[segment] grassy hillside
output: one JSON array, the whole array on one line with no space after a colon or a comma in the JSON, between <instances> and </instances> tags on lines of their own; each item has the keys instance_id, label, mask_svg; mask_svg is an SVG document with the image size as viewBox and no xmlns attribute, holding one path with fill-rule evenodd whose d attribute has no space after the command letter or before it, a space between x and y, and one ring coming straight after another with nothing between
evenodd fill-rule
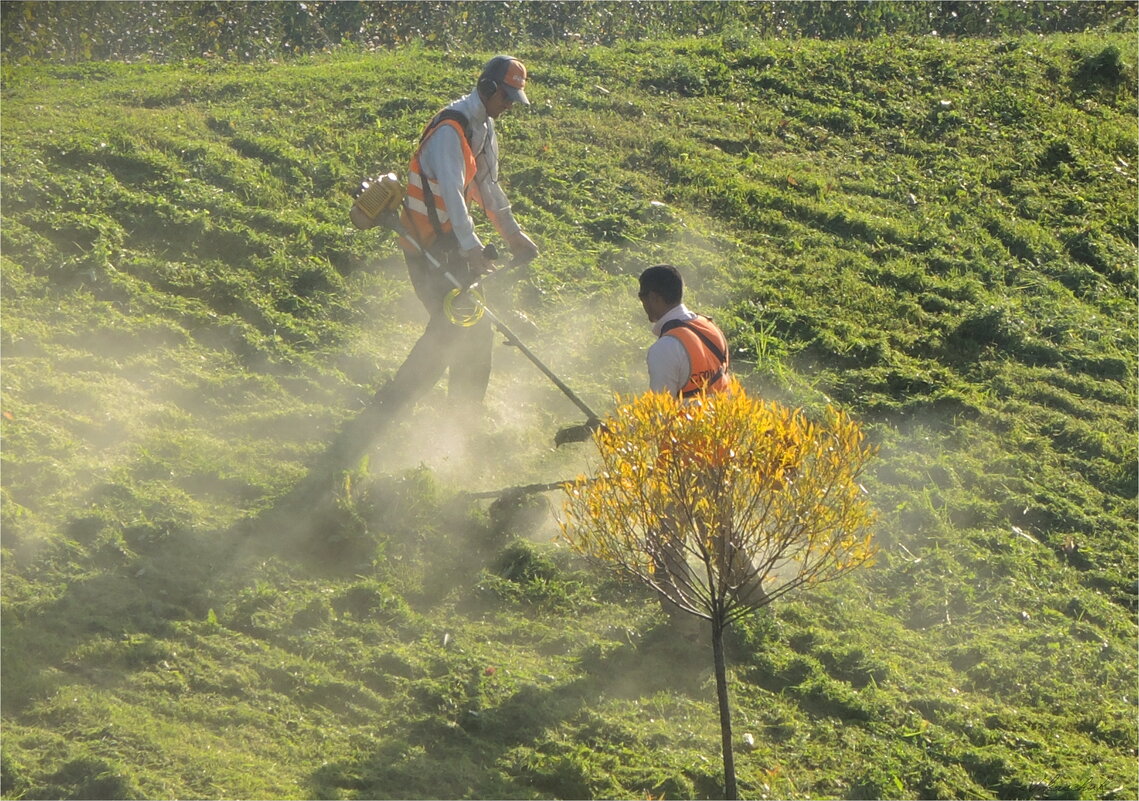
<instances>
[{"instance_id":1,"label":"grassy hillside","mask_svg":"<svg viewBox=\"0 0 1139 801\"><path fill-rule=\"evenodd\" d=\"M715 797L721 786L710 655L677 643L651 597L571 558L551 539L553 494L491 502L468 493L571 477L588 464L589 444L552 449L553 431L581 416L520 354L498 347L486 419L453 425L441 387L383 433L364 463L328 479L337 499L298 522L306 537L250 536L248 523L302 479L335 433L399 366L425 323L390 235L349 228L349 192L363 175L404 166L421 125L441 104L465 91L489 53L459 55L409 48L382 54L329 56L289 63L6 67L3 76L3 796L11 798ZM613 393L641 391L649 333L635 296L635 274L656 261L676 262L690 279L690 304L723 322L747 387L812 412L831 400L860 418L882 451L866 485L882 515L879 564L857 576L773 607L731 634L740 788L746 798L1132 798L1136 796L1136 82L1133 33L951 42L928 38L794 43L727 38L526 50L534 104L501 120L503 174L518 217L544 250L541 260L493 290L492 302L543 359L597 409L611 409Z\"/></svg>"}]
</instances>

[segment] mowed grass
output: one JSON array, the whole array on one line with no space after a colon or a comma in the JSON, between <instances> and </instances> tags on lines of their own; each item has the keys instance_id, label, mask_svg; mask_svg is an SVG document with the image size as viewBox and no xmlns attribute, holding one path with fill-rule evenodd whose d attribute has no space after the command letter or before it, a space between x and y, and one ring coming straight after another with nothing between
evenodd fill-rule
<instances>
[{"instance_id":1,"label":"mowed grass","mask_svg":"<svg viewBox=\"0 0 1139 801\"><path fill-rule=\"evenodd\" d=\"M304 537L251 536L251 522L304 477L333 435L400 365L425 322L390 234L349 227L350 192L362 176L405 166L423 122L446 101L465 92L487 56L411 48L367 56L344 53L288 63L5 67L3 78L3 796L15 798L716 797L722 790L710 654L678 644L650 596L572 558L551 539L557 495L479 501L463 493L572 477L591 457L588 444L552 449L552 433L581 414L515 351L498 347L486 421L451 422L441 388L383 431L365 461L327 479L336 500L299 521ZM541 260L492 290L492 302L529 345L597 410L644 386L643 352L651 338L635 297L635 276L646 265L671 260L690 278L690 306L715 316L730 334L736 369L750 390L814 411L831 401L856 414L882 450L866 485L882 514L880 562L859 575L770 608L731 634L739 787L750 798L1127 798L1136 796L1136 108L1133 34L965 41L770 42L731 37L519 50L530 67L534 105L501 119L502 171L516 214L544 250Z\"/></svg>"}]
</instances>

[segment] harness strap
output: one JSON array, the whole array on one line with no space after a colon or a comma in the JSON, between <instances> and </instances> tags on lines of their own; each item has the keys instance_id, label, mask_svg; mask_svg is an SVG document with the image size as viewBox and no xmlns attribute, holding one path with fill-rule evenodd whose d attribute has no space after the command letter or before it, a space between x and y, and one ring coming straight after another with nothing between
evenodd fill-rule
<instances>
[{"instance_id":1,"label":"harness strap","mask_svg":"<svg viewBox=\"0 0 1139 801\"><path fill-rule=\"evenodd\" d=\"M721 348L702 331L685 320L671 320L662 325L661 336L666 335L669 331L682 327L693 332L707 348L720 364L720 368L704 382L705 386L715 385L724 375L724 369L727 363L727 357ZM700 388L681 393L681 397L687 398L699 394Z\"/></svg>"},{"instance_id":2,"label":"harness strap","mask_svg":"<svg viewBox=\"0 0 1139 801\"><path fill-rule=\"evenodd\" d=\"M688 321L680 320L672 320L667 322L662 326L661 333L662 337L669 331L679 327L683 327L694 332L705 345L716 359L723 365L727 363L727 358L725 354L716 343L711 340L708 336L694 326L690 325Z\"/></svg>"},{"instance_id":3,"label":"harness strap","mask_svg":"<svg viewBox=\"0 0 1139 801\"><path fill-rule=\"evenodd\" d=\"M446 108L439 112L426 127L420 139L420 143L440 124L447 121L457 121L462 129L469 146L472 138L472 133L468 118L461 112L456 109L450 108Z\"/></svg>"},{"instance_id":4,"label":"harness strap","mask_svg":"<svg viewBox=\"0 0 1139 801\"><path fill-rule=\"evenodd\" d=\"M454 232L444 232L440 223L433 193L430 188L430 183L424 175L422 182L422 186L427 215L436 235L436 241L443 245L445 250L454 250L458 247ZM472 136L468 118L461 112L455 109L447 108L438 113L426 127L420 139L420 146L437 127L447 121L459 122L469 150Z\"/></svg>"},{"instance_id":5,"label":"harness strap","mask_svg":"<svg viewBox=\"0 0 1139 801\"><path fill-rule=\"evenodd\" d=\"M722 367L707 379L703 386L711 386L716 384L724 375ZM699 388L680 393L682 398L688 398L697 396L702 392L701 388Z\"/></svg>"}]
</instances>

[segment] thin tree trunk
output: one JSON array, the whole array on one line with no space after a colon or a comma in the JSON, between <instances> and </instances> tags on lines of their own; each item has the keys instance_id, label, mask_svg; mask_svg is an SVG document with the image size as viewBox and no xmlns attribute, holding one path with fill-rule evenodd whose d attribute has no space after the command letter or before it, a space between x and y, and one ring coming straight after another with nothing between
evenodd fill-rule
<instances>
[{"instance_id":1,"label":"thin tree trunk","mask_svg":"<svg viewBox=\"0 0 1139 801\"><path fill-rule=\"evenodd\" d=\"M723 638L724 626L722 620L722 613L717 612L713 614L712 627L712 638L715 668L716 684L720 715L724 771L725 799L733 801L738 798L738 794L735 771L730 707L728 693Z\"/></svg>"}]
</instances>

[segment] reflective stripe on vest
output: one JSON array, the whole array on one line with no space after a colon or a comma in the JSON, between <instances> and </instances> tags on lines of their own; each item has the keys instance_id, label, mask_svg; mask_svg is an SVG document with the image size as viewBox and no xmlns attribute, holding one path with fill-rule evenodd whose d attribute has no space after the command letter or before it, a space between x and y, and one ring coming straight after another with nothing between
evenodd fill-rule
<instances>
[{"instance_id":1,"label":"reflective stripe on vest","mask_svg":"<svg viewBox=\"0 0 1139 801\"><path fill-rule=\"evenodd\" d=\"M697 317L690 320L670 320L662 329L661 336L672 336L678 339L685 348L690 364L690 377L680 392L681 397L691 397L706 388L711 392L720 392L726 390L729 384L727 376L728 360L728 348L725 336L711 320L705 317Z\"/></svg>"},{"instance_id":2,"label":"reflective stripe on vest","mask_svg":"<svg viewBox=\"0 0 1139 801\"><path fill-rule=\"evenodd\" d=\"M424 251L432 247L438 236L451 233L453 225L438 183L425 177L420 166L420 152L429 138L444 125L449 125L458 133L464 160L463 188L465 196L477 170L476 160L462 125L457 120L436 116L428 126L421 138L420 143L410 162L406 193L401 218L404 231L414 236ZM401 235L401 244L408 253L416 253L417 249ZM433 209L428 208L429 197Z\"/></svg>"}]
</instances>

